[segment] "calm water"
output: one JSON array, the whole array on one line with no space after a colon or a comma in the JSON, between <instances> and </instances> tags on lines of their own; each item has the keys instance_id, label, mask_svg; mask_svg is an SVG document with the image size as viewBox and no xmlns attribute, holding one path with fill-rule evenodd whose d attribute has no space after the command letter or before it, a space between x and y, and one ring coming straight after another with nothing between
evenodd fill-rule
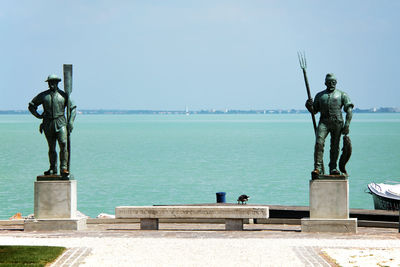
<instances>
[{"instance_id":1,"label":"calm water","mask_svg":"<svg viewBox=\"0 0 400 267\"><path fill-rule=\"evenodd\" d=\"M314 138L311 120L309 114L287 115L82 115L77 117L72 138L72 172L78 181L78 209L93 218L102 212L113 213L116 206L125 205L182 204L215 202L215 192L227 191L227 202L234 202L241 193L251 195L250 204L308 205L308 185L313 164L313 152ZM48 168L47 145L44 137L37 132L40 121L29 115L0 115L0 219L5 219L20 211L24 216L33 213L33 187L36 176ZM364 192L368 183L389 180L400 180L400 114L354 114L350 135L353 146L353 154L347 166L350 176L350 208L373 209L372 197Z\"/></svg>"}]
</instances>

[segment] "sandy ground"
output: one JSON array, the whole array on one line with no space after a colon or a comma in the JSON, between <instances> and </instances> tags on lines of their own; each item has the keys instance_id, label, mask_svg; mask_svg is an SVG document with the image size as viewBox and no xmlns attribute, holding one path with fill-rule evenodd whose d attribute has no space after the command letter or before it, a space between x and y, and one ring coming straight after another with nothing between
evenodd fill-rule
<instances>
[{"instance_id":1,"label":"sandy ground","mask_svg":"<svg viewBox=\"0 0 400 267\"><path fill-rule=\"evenodd\" d=\"M136 225L117 226L113 225L103 226L91 226L91 229L74 233L70 232L29 232L4 230L0 231L0 245L41 245L64 246L70 249L52 266L206 266L334 266L335 261L339 266L400 266L400 235L396 229L360 229L359 234L333 234L301 233L296 226L277 225L273 226L253 226L245 231L236 232L226 231L219 229L204 229L203 225L196 226L193 231L193 225L171 225L168 229L157 231L140 231ZM209 228L216 228L215 224Z\"/></svg>"}]
</instances>

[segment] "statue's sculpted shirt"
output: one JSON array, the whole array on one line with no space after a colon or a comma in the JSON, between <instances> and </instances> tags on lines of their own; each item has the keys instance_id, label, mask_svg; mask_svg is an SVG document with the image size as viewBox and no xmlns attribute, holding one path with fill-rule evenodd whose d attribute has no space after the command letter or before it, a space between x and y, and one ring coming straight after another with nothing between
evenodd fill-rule
<instances>
[{"instance_id":1,"label":"statue's sculpted shirt","mask_svg":"<svg viewBox=\"0 0 400 267\"><path fill-rule=\"evenodd\" d=\"M43 105L44 112L43 113L43 127L45 131L51 129L49 128L54 127L54 130L57 132L63 127L67 125L66 119L64 115L65 108L67 105L67 97L66 93L59 89L54 92L50 90L45 91L34 97L30 104L34 106L35 110L39 105Z\"/></svg>"},{"instance_id":2,"label":"statue's sculpted shirt","mask_svg":"<svg viewBox=\"0 0 400 267\"><path fill-rule=\"evenodd\" d=\"M325 122L332 122L336 121L339 122L343 122L342 112L341 110L343 106L346 112L348 108L354 106L351 101L347 94L337 89L331 91L326 89L326 90L319 92L315 97L313 106L315 113L320 112L321 114L320 121Z\"/></svg>"}]
</instances>

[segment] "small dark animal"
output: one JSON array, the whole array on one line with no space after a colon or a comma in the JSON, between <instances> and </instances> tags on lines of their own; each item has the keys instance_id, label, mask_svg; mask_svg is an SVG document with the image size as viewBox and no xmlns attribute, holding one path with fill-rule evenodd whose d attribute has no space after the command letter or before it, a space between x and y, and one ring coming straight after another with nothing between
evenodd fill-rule
<instances>
[{"instance_id":1,"label":"small dark animal","mask_svg":"<svg viewBox=\"0 0 400 267\"><path fill-rule=\"evenodd\" d=\"M352 152L352 147L350 138L346 135L344 135L343 138L343 144L342 153L339 160L339 168L341 172L347 175L347 172L345 166L349 160L351 156Z\"/></svg>"},{"instance_id":2,"label":"small dark animal","mask_svg":"<svg viewBox=\"0 0 400 267\"><path fill-rule=\"evenodd\" d=\"M246 204L246 203L249 199L250 197L244 194L242 195L240 195L237 200L239 205L240 201L241 203L242 204Z\"/></svg>"}]
</instances>

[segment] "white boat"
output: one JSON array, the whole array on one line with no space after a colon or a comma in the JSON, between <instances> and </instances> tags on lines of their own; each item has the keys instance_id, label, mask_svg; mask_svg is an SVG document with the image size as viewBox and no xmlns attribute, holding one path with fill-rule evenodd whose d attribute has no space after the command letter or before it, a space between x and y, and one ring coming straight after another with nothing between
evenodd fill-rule
<instances>
[{"instance_id":1,"label":"white boat","mask_svg":"<svg viewBox=\"0 0 400 267\"><path fill-rule=\"evenodd\" d=\"M369 192L373 197L374 205L375 209L384 210L399 210L400 204L400 183L371 183L367 185L370 192Z\"/></svg>"}]
</instances>

